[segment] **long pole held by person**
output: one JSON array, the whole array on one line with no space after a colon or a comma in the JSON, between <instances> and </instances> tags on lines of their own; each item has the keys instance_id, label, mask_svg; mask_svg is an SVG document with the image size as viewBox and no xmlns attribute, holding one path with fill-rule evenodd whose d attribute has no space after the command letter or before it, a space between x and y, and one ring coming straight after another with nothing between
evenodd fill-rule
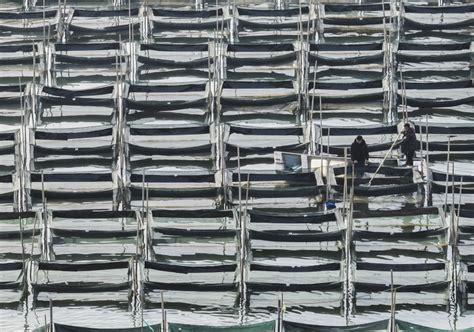
<instances>
[{"instance_id":1,"label":"long pole held by person","mask_svg":"<svg viewBox=\"0 0 474 332\"><path fill-rule=\"evenodd\" d=\"M372 176L368 183L368 187L369 185L370 187L373 180L381 168L391 152L395 146L398 142L399 137L404 133L402 132L400 132L394 141L390 148L387 152L385 156Z\"/></svg>"}]
</instances>

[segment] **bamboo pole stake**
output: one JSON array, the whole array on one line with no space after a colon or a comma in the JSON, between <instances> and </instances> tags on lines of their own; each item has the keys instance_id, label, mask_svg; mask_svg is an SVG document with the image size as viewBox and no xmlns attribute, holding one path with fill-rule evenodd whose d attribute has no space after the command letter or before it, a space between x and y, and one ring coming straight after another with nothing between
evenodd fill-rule
<instances>
[{"instance_id":1,"label":"bamboo pole stake","mask_svg":"<svg viewBox=\"0 0 474 332\"><path fill-rule=\"evenodd\" d=\"M278 299L277 308L277 330L275 331L280 332L282 330L281 321L282 308L282 304L280 299Z\"/></svg>"},{"instance_id":2,"label":"bamboo pole stake","mask_svg":"<svg viewBox=\"0 0 474 332\"><path fill-rule=\"evenodd\" d=\"M45 0L43 0L42 3L43 6L42 11L42 18L43 22L42 26L43 32L43 45L45 45L46 41L46 23L45 12L46 8L45 4ZM43 56L44 54L46 52L43 52Z\"/></svg>"},{"instance_id":3,"label":"bamboo pole stake","mask_svg":"<svg viewBox=\"0 0 474 332\"><path fill-rule=\"evenodd\" d=\"M454 244L458 243L457 242L458 236L458 231L460 214L462 201L463 180L463 176L461 176L460 187L459 191L458 206L458 211L456 219L454 235L455 235L455 239Z\"/></svg>"},{"instance_id":4,"label":"bamboo pole stake","mask_svg":"<svg viewBox=\"0 0 474 332\"><path fill-rule=\"evenodd\" d=\"M166 319L166 314L164 302L164 292L162 291L160 291L161 304L162 322L162 332L167 332Z\"/></svg>"},{"instance_id":5,"label":"bamboo pole stake","mask_svg":"<svg viewBox=\"0 0 474 332\"><path fill-rule=\"evenodd\" d=\"M395 319L396 319L395 315L396 311L396 295L394 287L393 274L393 270L391 270L391 285L390 289L391 293L391 311L390 326L390 330L391 332L395 332L396 330L396 324Z\"/></svg>"},{"instance_id":6,"label":"bamboo pole stake","mask_svg":"<svg viewBox=\"0 0 474 332\"><path fill-rule=\"evenodd\" d=\"M321 170L321 177L323 173L323 126L322 107L322 98L320 94L319 99L319 116L320 128L319 147L320 158Z\"/></svg>"},{"instance_id":7,"label":"bamboo pole stake","mask_svg":"<svg viewBox=\"0 0 474 332\"><path fill-rule=\"evenodd\" d=\"M250 173L247 173L246 191L245 206L245 213L247 213L248 209L249 190L250 182ZM245 222L244 223L245 225Z\"/></svg>"},{"instance_id":8,"label":"bamboo pole stake","mask_svg":"<svg viewBox=\"0 0 474 332\"><path fill-rule=\"evenodd\" d=\"M454 230L455 211L454 209L455 207L455 181L454 162L455 161L451 162L452 166L451 181L452 179L452 190L451 188L452 194L451 217L452 222L453 226L453 232Z\"/></svg>"},{"instance_id":9,"label":"bamboo pole stake","mask_svg":"<svg viewBox=\"0 0 474 332\"><path fill-rule=\"evenodd\" d=\"M448 190L449 172L450 154L451 136L450 134L448 137L448 145L446 167L447 167L446 172L445 194L444 215L445 213L445 216L447 211L448 197Z\"/></svg>"},{"instance_id":10,"label":"bamboo pole stake","mask_svg":"<svg viewBox=\"0 0 474 332\"><path fill-rule=\"evenodd\" d=\"M348 155L347 151L348 149L346 146L344 149L344 175L343 194L343 220L345 225L347 225L346 222L347 222L346 218L347 218L346 213L347 211L346 206L346 202L347 196L346 198L347 190L347 184L348 186L347 179L348 174L347 159Z\"/></svg>"},{"instance_id":11,"label":"bamboo pole stake","mask_svg":"<svg viewBox=\"0 0 474 332\"><path fill-rule=\"evenodd\" d=\"M315 99L316 79L316 61L315 61L313 77L313 84L311 106L309 117L310 121L309 122L310 126L309 131L310 129L310 135L309 135L311 143L310 148L311 146L312 154L314 154L315 153L313 145L314 144L313 133L313 121L314 103Z\"/></svg>"},{"instance_id":12,"label":"bamboo pole stake","mask_svg":"<svg viewBox=\"0 0 474 332\"><path fill-rule=\"evenodd\" d=\"M44 180L44 173L45 172L41 171L41 175L42 197L43 217L44 236L43 241L43 248L42 253L46 255L47 249L47 220L46 201L45 195Z\"/></svg>"},{"instance_id":13,"label":"bamboo pole stake","mask_svg":"<svg viewBox=\"0 0 474 332\"><path fill-rule=\"evenodd\" d=\"M426 140L425 138L426 144L426 156L427 164L429 164L429 126L428 115L426 115Z\"/></svg>"},{"instance_id":14,"label":"bamboo pole stake","mask_svg":"<svg viewBox=\"0 0 474 332\"><path fill-rule=\"evenodd\" d=\"M32 240L31 249L31 253L30 257L33 257L34 251L35 238L36 224L37 220L37 216L35 213L34 223L33 223Z\"/></svg>"},{"instance_id":15,"label":"bamboo pole stake","mask_svg":"<svg viewBox=\"0 0 474 332\"><path fill-rule=\"evenodd\" d=\"M329 197L330 184L328 180L329 176L330 162L330 133L331 131L329 126L328 128L328 135L327 146L327 150L326 175L326 198Z\"/></svg>"},{"instance_id":16,"label":"bamboo pole stake","mask_svg":"<svg viewBox=\"0 0 474 332\"><path fill-rule=\"evenodd\" d=\"M352 164L352 176L351 181L350 196L349 215L347 219L346 228L346 239L345 248L346 252L345 281L346 286L345 291L345 310L346 324L348 324L348 320L351 310L350 298L349 294L350 288L351 261L352 263L351 254L352 230L353 207L354 203L355 177L355 168Z\"/></svg>"},{"instance_id":17,"label":"bamboo pole stake","mask_svg":"<svg viewBox=\"0 0 474 332\"><path fill-rule=\"evenodd\" d=\"M52 299L49 299L49 309L50 317L51 331L54 331L55 330L54 326L53 315L53 306Z\"/></svg>"},{"instance_id":18,"label":"bamboo pole stake","mask_svg":"<svg viewBox=\"0 0 474 332\"><path fill-rule=\"evenodd\" d=\"M144 236L143 234L144 244L143 242L144 250L144 257L147 261L149 258L149 251L148 247L149 241L149 194L149 184L147 181L146 188L146 205L147 203L146 210L146 215L145 222L143 226L144 230L143 231Z\"/></svg>"},{"instance_id":19,"label":"bamboo pole stake","mask_svg":"<svg viewBox=\"0 0 474 332\"><path fill-rule=\"evenodd\" d=\"M20 122L21 122L19 143L19 158L15 158L15 166L19 162L18 176L19 178L20 189L18 192L18 207L19 211L23 211L23 193L24 187L23 182L24 166L25 166L23 158L27 155L24 150L25 146L25 139L24 141L25 136L26 126L25 122L26 120L24 114L25 112L24 107L23 92L21 86L21 79L19 76L20 110Z\"/></svg>"},{"instance_id":20,"label":"bamboo pole stake","mask_svg":"<svg viewBox=\"0 0 474 332\"><path fill-rule=\"evenodd\" d=\"M142 219L144 217L145 199L145 168L143 168L142 173L142 202L141 211L141 215Z\"/></svg>"},{"instance_id":21,"label":"bamboo pole stake","mask_svg":"<svg viewBox=\"0 0 474 332\"><path fill-rule=\"evenodd\" d=\"M242 201L241 174L241 169L240 152L240 148L241 147L237 146L237 151L238 179L238 190L239 210L239 222L240 228L242 225Z\"/></svg>"},{"instance_id":22,"label":"bamboo pole stake","mask_svg":"<svg viewBox=\"0 0 474 332\"><path fill-rule=\"evenodd\" d=\"M19 217L19 225L20 233L21 251L23 265L22 266L22 270L24 274L25 266L25 250L24 246L23 229L22 219L23 218Z\"/></svg>"}]
</instances>

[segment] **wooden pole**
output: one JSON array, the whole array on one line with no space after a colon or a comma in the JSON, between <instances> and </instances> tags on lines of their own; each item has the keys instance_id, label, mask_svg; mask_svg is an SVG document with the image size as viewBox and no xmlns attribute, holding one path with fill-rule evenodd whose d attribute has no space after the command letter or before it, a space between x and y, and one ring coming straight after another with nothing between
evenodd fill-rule
<instances>
[{"instance_id":1,"label":"wooden pole","mask_svg":"<svg viewBox=\"0 0 474 332\"><path fill-rule=\"evenodd\" d=\"M385 156L372 176L368 183L368 187L369 185L370 187L373 180L378 173L381 168L391 152L395 146L399 138L402 134L401 131L397 136L390 148L387 152Z\"/></svg>"}]
</instances>

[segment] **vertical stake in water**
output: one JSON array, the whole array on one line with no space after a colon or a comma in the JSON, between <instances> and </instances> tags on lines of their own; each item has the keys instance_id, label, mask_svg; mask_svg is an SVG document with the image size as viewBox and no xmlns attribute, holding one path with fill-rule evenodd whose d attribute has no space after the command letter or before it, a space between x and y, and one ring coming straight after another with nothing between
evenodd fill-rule
<instances>
[{"instance_id":1,"label":"vertical stake in water","mask_svg":"<svg viewBox=\"0 0 474 332\"><path fill-rule=\"evenodd\" d=\"M344 175L343 194L343 220L345 225L347 225L346 223L347 219L346 221L347 215L346 217L347 211L346 206L346 202L347 196L346 198L347 190L347 184L348 186L347 179L348 174L347 159L347 155L348 155L347 151L347 147L345 147L344 150Z\"/></svg>"},{"instance_id":2,"label":"vertical stake in water","mask_svg":"<svg viewBox=\"0 0 474 332\"><path fill-rule=\"evenodd\" d=\"M238 190L239 210L239 226L242 227L242 201L241 174L240 152L240 148L238 145L237 147L237 156L238 176Z\"/></svg>"},{"instance_id":3,"label":"vertical stake in water","mask_svg":"<svg viewBox=\"0 0 474 332\"><path fill-rule=\"evenodd\" d=\"M49 299L49 306L50 322L50 330L52 331L56 330L54 329L53 314L53 308L52 299Z\"/></svg>"},{"instance_id":4,"label":"vertical stake in water","mask_svg":"<svg viewBox=\"0 0 474 332\"><path fill-rule=\"evenodd\" d=\"M47 230L47 220L46 201L45 195L44 180L44 173L45 172L41 171L41 177L42 193L42 197L43 217L43 224L44 230L43 237L44 235L43 244L43 251L42 249L43 254L47 254L47 235L48 237Z\"/></svg>"},{"instance_id":5,"label":"vertical stake in water","mask_svg":"<svg viewBox=\"0 0 474 332\"><path fill-rule=\"evenodd\" d=\"M143 168L142 175L142 208L141 216L142 220L144 218L145 202L145 168Z\"/></svg>"},{"instance_id":6,"label":"vertical stake in water","mask_svg":"<svg viewBox=\"0 0 474 332\"><path fill-rule=\"evenodd\" d=\"M323 126L322 107L322 98L320 94L319 99L319 115L320 125L319 149L320 157L321 173L321 177L323 174ZM327 196L326 199L327 201Z\"/></svg>"},{"instance_id":7,"label":"vertical stake in water","mask_svg":"<svg viewBox=\"0 0 474 332\"><path fill-rule=\"evenodd\" d=\"M330 159L330 133L331 131L329 126L328 128L328 135L327 146L327 150L326 175L326 197L329 197L330 184L328 179L329 177Z\"/></svg>"},{"instance_id":8,"label":"vertical stake in water","mask_svg":"<svg viewBox=\"0 0 474 332\"><path fill-rule=\"evenodd\" d=\"M463 178L461 175L460 183L458 204L457 211L457 215L455 215L455 220L452 222L453 226L453 237L452 235L453 240L452 259L451 258L452 264L452 299L454 306L455 310L453 316L453 320L454 330L456 330L457 316L458 312L457 308L458 304L458 298L457 294L459 273L458 272L458 249L457 245L458 241L458 233L459 221L461 210L462 197L463 183Z\"/></svg>"},{"instance_id":9,"label":"vertical stake in water","mask_svg":"<svg viewBox=\"0 0 474 332\"><path fill-rule=\"evenodd\" d=\"M275 331L279 332L281 329L280 323L281 321L281 301L282 300L278 299L277 306L277 330Z\"/></svg>"},{"instance_id":10,"label":"vertical stake in water","mask_svg":"<svg viewBox=\"0 0 474 332\"><path fill-rule=\"evenodd\" d=\"M350 193L349 202L349 214L345 225L346 229L345 244L345 254L346 258L345 273L345 281L344 279L345 286L345 290L344 294L345 298L345 311L346 325L350 324L349 323L349 316L351 312L351 296L352 288L350 284L351 265L352 263L351 251L352 235L352 227L353 205L354 198L355 178L355 168L352 164L352 173Z\"/></svg>"},{"instance_id":11,"label":"vertical stake in water","mask_svg":"<svg viewBox=\"0 0 474 332\"><path fill-rule=\"evenodd\" d=\"M447 210L448 198L449 172L450 154L451 135L449 135L448 138L448 145L446 167L447 167L446 172L445 194L444 214L446 215Z\"/></svg>"},{"instance_id":12,"label":"vertical stake in water","mask_svg":"<svg viewBox=\"0 0 474 332\"><path fill-rule=\"evenodd\" d=\"M24 139L26 128L26 117L24 117L23 97L23 93L21 85L21 79L19 76L20 108L20 122L21 120L20 135L19 142L20 158L15 158L15 166L19 162L20 164L18 169L19 175L18 174L19 180L20 189L18 192L18 210L23 212L23 188L24 188L23 184L24 164L23 159L25 155L24 147L26 143Z\"/></svg>"},{"instance_id":13,"label":"vertical stake in water","mask_svg":"<svg viewBox=\"0 0 474 332\"><path fill-rule=\"evenodd\" d=\"M455 208L455 181L454 166L454 162L455 161L451 162L452 168L451 178L452 182L452 189L451 187L452 195L451 214L451 218L452 232L454 236L455 230L455 224L454 226L455 220L455 215L456 217ZM455 246L455 243L453 243L453 246Z\"/></svg>"},{"instance_id":14,"label":"vertical stake in water","mask_svg":"<svg viewBox=\"0 0 474 332\"><path fill-rule=\"evenodd\" d=\"M282 299L278 299L277 312L277 332L281 332L282 330L282 324L283 306Z\"/></svg>"},{"instance_id":15,"label":"vertical stake in water","mask_svg":"<svg viewBox=\"0 0 474 332\"><path fill-rule=\"evenodd\" d=\"M426 160L429 165L429 128L428 113L426 116Z\"/></svg>"},{"instance_id":16,"label":"vertical stake in water","mask_svg":"<svg viewBox=\"0 0 474 332\"><path fill-rule=\"evenodd\" d=\"M309 134L311 144L310 146L312 154L315 154L314 143L315 141L312 134L313 132L313 121L314 103L315 99L316 79L316 60L313 69L314 67L313 79L312 94L311 107L309 116L310 134L310 136Z\"/></svg>"},{"instance_id":17,"label":"vertical stake in water","mask_svg":"<svg viewBox=\"0 0 474 332\"><path fill-rule=\"evenodd\" d=\"M166 314L164 302L164 292L162 291L160 291L161 303L162 322L162 330L163 332L167 332L166 319Z\"/></svg>"},{"instance_id":18,"label":"vertical stake in water","mask_svg":"<svg viewBox=\"0 0 474 332\"><path fill-rule=\"evenodd\" d=\"M23 261L22 268L22 269L24 275L25 265L25 254L24 245L23 232L23 228L22 219L23 218L19 217L19 221L20 237L21 247L22 263Z\"/></svg>"},{"instance_id":19,"label":"vertical stake in water","mask_svg":"<svg viewBox=\"0 0 474 332\"><path fill-rule=\"evenodd\" d=\"M393 274L393 270L391 270L391 289L390 287L391 295L391 309L390 326L389 330L392 332L395 332L396 330L396 290L394 289Z\"/></svg>"}]
</instances>

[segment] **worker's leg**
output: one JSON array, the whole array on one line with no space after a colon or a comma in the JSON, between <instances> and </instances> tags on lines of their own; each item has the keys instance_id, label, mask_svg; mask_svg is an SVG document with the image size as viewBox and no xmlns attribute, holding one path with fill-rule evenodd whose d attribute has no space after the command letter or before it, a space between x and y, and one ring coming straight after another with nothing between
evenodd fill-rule
<instances>
[{"instance_id":1,"label":"worker's leg","mask_svg":"<svg viewBox=\"0 0 474 332\"><path fill-rule=\"evenodd\" d=\"M415 152L413 151L406 153L406 160L407 158L406 165L409 166L413 166L413 160Z\"/></svg>"}]
</instances>

